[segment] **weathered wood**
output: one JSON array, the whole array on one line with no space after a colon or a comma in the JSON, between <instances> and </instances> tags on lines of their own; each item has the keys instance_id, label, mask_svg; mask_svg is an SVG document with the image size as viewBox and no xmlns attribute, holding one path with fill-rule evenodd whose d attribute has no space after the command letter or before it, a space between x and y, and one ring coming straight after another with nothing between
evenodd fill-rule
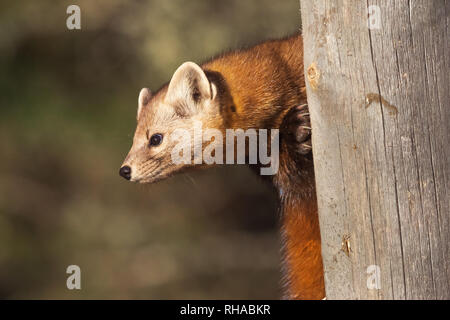
<instances>
[{"instance_id":1,"label":"weathered wood","mask_svg":"<svg viewBox=\"0 0 450 320\"><path fill-rule=\"evenodd\" d=\"M313 143L327 299L450 299L449 155L450 62L449 31L450 1L442 0L356 1L352 0L301 0L308 101L312 120ZM369 289L367 268L372 265L380 267L380 289ZM380 29L368 28L376 25L376 20L368 21L368 5L376 5L380 10Z\"/></svg>"}]
</instances>

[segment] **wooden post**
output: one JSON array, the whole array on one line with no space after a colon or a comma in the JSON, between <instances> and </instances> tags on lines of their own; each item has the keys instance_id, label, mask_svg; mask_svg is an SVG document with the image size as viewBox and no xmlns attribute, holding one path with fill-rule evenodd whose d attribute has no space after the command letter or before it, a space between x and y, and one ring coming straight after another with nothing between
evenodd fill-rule
<instances>
[{"instance_id":1,"label":"wooden post","mask_svg":"<svg viewBox=\"0 0 450 320\"><path fill-rule=\"evenodd\" d=\"M313 144L327 299L450 299L450 237L449 172L450 46L450 0L355 1L351 0L301 0L308 101L312 120Z\"/></svg>"}]
</instances>

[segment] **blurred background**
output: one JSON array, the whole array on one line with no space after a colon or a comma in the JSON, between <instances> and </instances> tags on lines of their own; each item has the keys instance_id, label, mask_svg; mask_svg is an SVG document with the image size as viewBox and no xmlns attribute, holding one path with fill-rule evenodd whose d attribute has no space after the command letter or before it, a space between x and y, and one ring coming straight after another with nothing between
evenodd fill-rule
<instances>
[{"instance_id":1,"label":"blurred background","mask_svg":"<svg viewBox=\"0 0 450 320\"><path fill-rule=\"evenodd\" d=\"M299 0L214 0L178 0L132 1L128 0L76 1L1 1L0 9L0 299L26 298L141 299L276 299L280 297L280 243L275 199L272 191L244 166L227 166L181 176L150 186L132 184L119 177L118 170L131 145L139 90L145 86L155 90L168 80L182 62L189 60L199 63L224 50L251 45L265 39L280 37L296 32L300 27ZM81 267L81 290L66 289L66 267L73 264ZM81 30L67 30L67 8L72 3L81 7Z\"/></svg>"}]
</instances>

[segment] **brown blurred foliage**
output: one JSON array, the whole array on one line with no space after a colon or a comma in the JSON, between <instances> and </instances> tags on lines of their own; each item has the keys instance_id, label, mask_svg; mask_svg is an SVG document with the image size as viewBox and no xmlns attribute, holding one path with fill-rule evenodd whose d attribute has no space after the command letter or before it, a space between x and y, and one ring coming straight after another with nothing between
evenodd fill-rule
<instances>
[{"instance_id":1,"label":"brown blurred foliage","mask_svg":"<svg viewBox=\"0 0 450 320\"><path fill-rule=\"evenodd\" d=\"M187 60L200 62L224 50L250 45L264 39L283 36L296 31L300 24L297 0L274 1L270 0L124 1L59 1L42 0L1 2L0 7L0 169L0 298L102 298L146 298L150 299L183 298L279 298L279 241L275 200L271 190L245 167L226 167L180 176L152 186L137 186L118 177L118 168L131 145L139 88L146 86L154 90L168 80L178 65ZM66 267L71 264L80 265L82 274L82 290L70 292L66 287ZM81 30L70 31L66 27L66 7L77 3L81 9Z\"/></svg>"}]
</instances>

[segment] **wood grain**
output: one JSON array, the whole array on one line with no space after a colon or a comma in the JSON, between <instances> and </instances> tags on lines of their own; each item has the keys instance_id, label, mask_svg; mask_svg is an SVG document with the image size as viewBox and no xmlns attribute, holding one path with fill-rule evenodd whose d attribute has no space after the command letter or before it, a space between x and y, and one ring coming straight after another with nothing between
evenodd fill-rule
<instances>
[{"instance_id":1,"label":"wood grain","mask_svg":"<svg viewBox=\"0 0 450 320\"><path fill-rule=\"evenodd\" d=\"M301 0L308 101L312 120L313 144L327 299L450 299L450 247L449 162L450 54L449 39L450 1L440 0L358 1L344 0ZM380 289L369 289L367 285L367 268L372 265L380 266ZM367 7L374 4L380 8L381 29L369 29Z\"/></svg>"}]
</instances>

